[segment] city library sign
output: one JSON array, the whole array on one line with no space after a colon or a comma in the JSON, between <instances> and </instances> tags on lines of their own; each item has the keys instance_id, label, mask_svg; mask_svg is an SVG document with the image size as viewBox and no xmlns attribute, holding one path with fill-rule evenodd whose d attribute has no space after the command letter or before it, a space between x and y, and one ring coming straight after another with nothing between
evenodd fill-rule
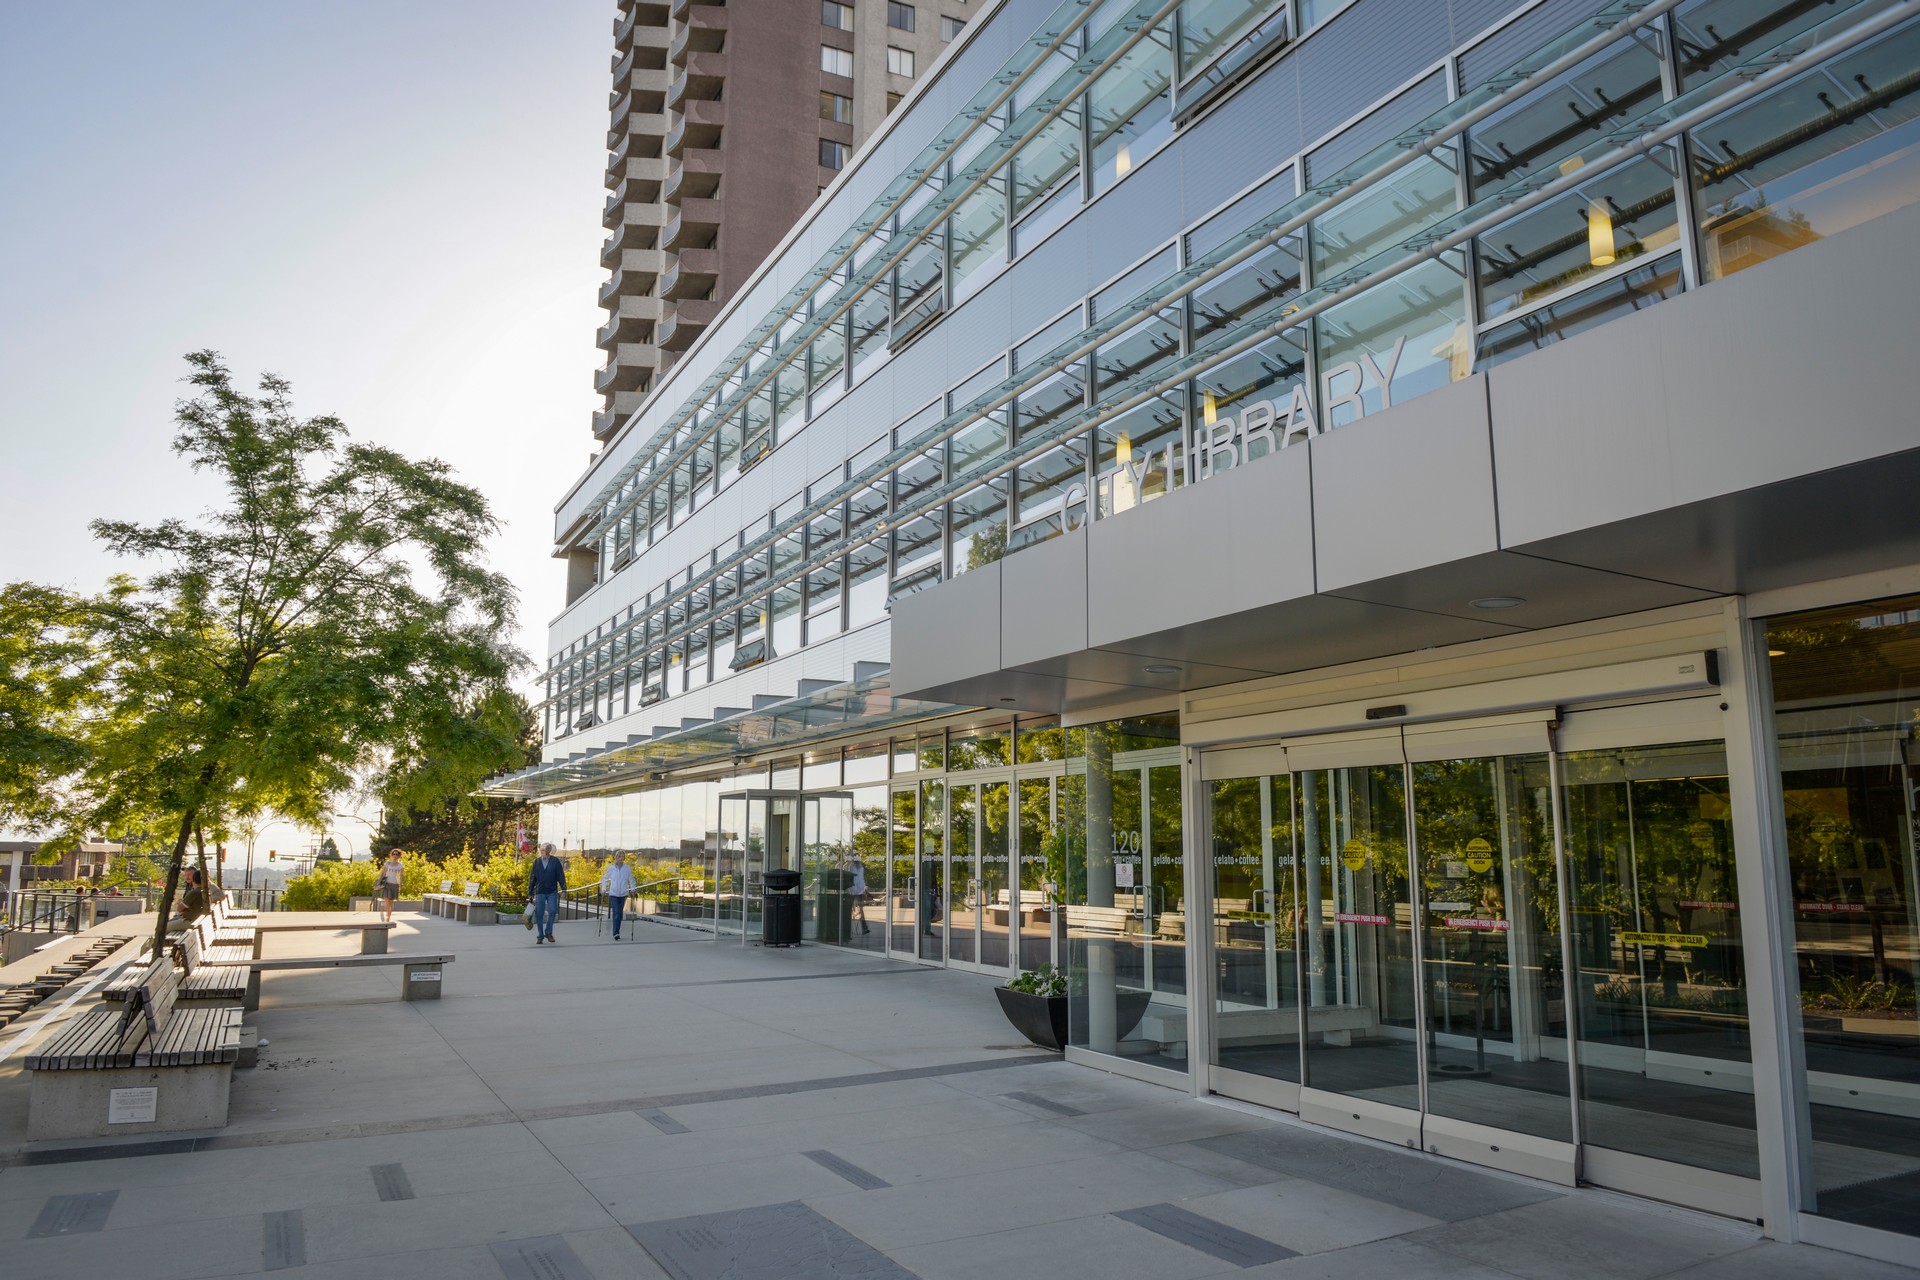
<instances>
[{"instance_id":1,"label":"city library sign","mask_svg":"<svg viewBox=\"0 0 1920 1280\"><path fill-rule=\"evenodd\" d=\"M1320 377L1321 402L1327 417L1318 417L1308 386L1296 380L1285 400L1253 399L1233 414L1218 413L1208 392L1202 422L1193 428L1189 440L1171 440L1163 450L1133 450L1123 435L1115 466L1095 477L1106 510L1118 512L1145 500L1148 476L1180 477L1180 483L1191 485L1318 435L1342 408L1350 410L1349 422L1367 416L1366 392L1376 390L1381 410L1392 407L1391 384L1407 341L1403 335L1381 359L1363 351L1359 359L1330 367Z\"/></svg>"}]
</instances>

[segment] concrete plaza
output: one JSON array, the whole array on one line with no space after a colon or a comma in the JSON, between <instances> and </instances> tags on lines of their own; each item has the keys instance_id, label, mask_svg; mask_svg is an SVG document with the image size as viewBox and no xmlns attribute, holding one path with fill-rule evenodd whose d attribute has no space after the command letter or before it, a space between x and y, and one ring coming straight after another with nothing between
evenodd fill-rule
<instances>
[{"instance_id":1,"label":"concrete plaza","mask_svg":"<svg viewBox=\"0 0 1920 1280\"><path fill-rule=\"evenodd\" d=\"M17 1046L0 1065L0 1274L9 1278L249 1276L604 1279L620 1277L1145 1277L1604 1277L1608 1280L1920 1277L1920 1272L1823 1250L1764 1242L1751 1227L1601 1192L1558 1188L1306 1128L1270 1113L1206 1102L1074 1065L1016 1042L983 977L888 962L824 947L765 952L670 926L641 923L617 946L585 922L559 926L560 945L535 947L525 931L400 915L394 952L456 952L440 1002L400 1003L398 969L268 973L255 1024L266 1043L257 1066L235 1072L230 1125L209 1136L47 1148L25 1143L27 1081ZM275 939L269 955L357 949L347 938Z\"/></svg>"}]
</instances>

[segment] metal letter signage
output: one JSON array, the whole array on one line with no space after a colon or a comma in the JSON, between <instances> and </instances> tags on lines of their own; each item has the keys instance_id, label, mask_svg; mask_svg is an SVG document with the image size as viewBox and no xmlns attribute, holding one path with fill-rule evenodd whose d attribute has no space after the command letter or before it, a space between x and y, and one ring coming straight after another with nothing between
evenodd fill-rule
<instances>
[{"instance_id":1,"label":"metal letter signage","mask_svg":"<svg viewBox=\"0 0 1920 1280\"><path fill-rule=\"evenodd\" d=\"M1325 417L1318 414L1307 386L1295 381L1284 400L1257 399L1246 402L1236 414L1221 414L1193 427L1188 440L1170 444L1162 451L1133 452L1123 439L1116 465L1097 476L1095 484L1104 511L1116 514L1147 500L1145 486L1148 473L1163 468L1168 481L1162 492L1171 491L1176 475L1183 484L1193 484L1312 438L1331 426L1337 410L1347 408L1351 421L1366 417L1365 391L1376 387L1381 408L1392 408L1392 383L1407 341L1402 335L1381 359L1364 350L1358 359L1331 366L1320 375L1320 395ZM1213 398L1207 395L1208 411L1212 414Z\"/></svg>"}]
</instances>

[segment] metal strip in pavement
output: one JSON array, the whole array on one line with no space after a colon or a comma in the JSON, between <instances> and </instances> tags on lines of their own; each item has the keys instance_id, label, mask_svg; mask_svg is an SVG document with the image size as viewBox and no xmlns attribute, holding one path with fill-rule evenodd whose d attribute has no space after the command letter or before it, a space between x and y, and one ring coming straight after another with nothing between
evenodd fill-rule
<instances>
[{"instance_id":1,"label":"metal strip in pavement","mask_svg":"<svg viewBox=\"0 0 1920 1280\"><path fill-rule=\"evenodd\" d=\"M578 1256L562 1236L556 1235L490 1243L489 1247L500 1270L507 1280L596 1280L595 1275Z\"/></svg>"},{"instance_id":2,"label":"metal strip in pavement","mask_svg":"<svg viewBox=\"0 0 1920 1280\"><path fill-rule=\"evenodd\" d=\"M99 1192L50 1196L46 1201L27 1234L28 1238L46 1238L103 1231L118 1194L116 1190Z\"/></svg>"},{"instance_id":3,"label":"metal strip in pavement","mask_svg":"<svg viewBox=\"0 0 1920 1280\"><path fill-rule=\"evenodd\" d=\"M657 1108L637 1112L651 1125L665 1134L685 1134L689 1132L688 1128Z\"/></svg>"},{"instance_id":4,"label":"metal strip in pavement","mask_svg":"<svg viewBox=\"0 0 1920 1280\"><path fill-rule=\"evenodd\" d=\"M296 1209L263 1214L262 1270L270 1271L303 1267L307 1262L304 1235L304 1228L301 1210Z\"/></svg>"},{"instance_id":5,"label":"metal strip in pavement","mask_svg":"<svg viewBox=\"0 0 1920 1280\"><path fill-rule=\"evenodd\" d=\"M808 1150L800 1154L843 1178L863 1190L870 1190L891 1187L890 1183L840 1157L826 1150Z\"/></svg>"},{"instance_id":6,"label":"metal strip in pavement","mask_svg":"<svg viewBox=\"0 0 1920 1280\"><path fill-rule=\"evenodd\" d=\"M674 1280L793 1280L797 1277L842 1277L846 1280L913 1280L913 1274L871 1245L800 1201L633 1224L625 1229Z\"/></svg>"},{"instance_id":7,"label":"metal strip in pavement","mask_svg":"<svg viewBox=\"0 0 1920 1280\"><path fill-rule=\"evenodd\" d=\"M382 1202L409 1200L414 1199L415 1195L402 1163L391 1163L369 1167L375 1188Z\"/></svg>"},{"instance_id":8,"label":"metal strip in pavement","mask_svg":"<svg viewBox=\"0 0 1920 1280\"><path fill-rule=\"evenodd\" d=\"M1162 1203L1115 1212L1112 1216L1239 1267L1245 1268L1299 1256L1293 1250L1169 1203Z\"/></svg>"}]
</instances>

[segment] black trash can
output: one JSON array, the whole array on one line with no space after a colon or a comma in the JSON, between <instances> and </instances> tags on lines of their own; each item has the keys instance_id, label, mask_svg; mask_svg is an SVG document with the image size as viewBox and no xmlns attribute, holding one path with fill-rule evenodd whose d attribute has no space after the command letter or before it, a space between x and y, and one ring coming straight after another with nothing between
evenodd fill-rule
<instances>
[{"instance_id":1,"label":"black trash can","mask_svg":"<svg viewBox=\"0 0 1920 1280\"><path fill-rule=\"evenodd\" d=\"M802 939L802 899L800 894L801 874L797 870L771 869L765 873L763 888L762 941L765 946L798 946Z\"/></svg>"}]
</instances>

